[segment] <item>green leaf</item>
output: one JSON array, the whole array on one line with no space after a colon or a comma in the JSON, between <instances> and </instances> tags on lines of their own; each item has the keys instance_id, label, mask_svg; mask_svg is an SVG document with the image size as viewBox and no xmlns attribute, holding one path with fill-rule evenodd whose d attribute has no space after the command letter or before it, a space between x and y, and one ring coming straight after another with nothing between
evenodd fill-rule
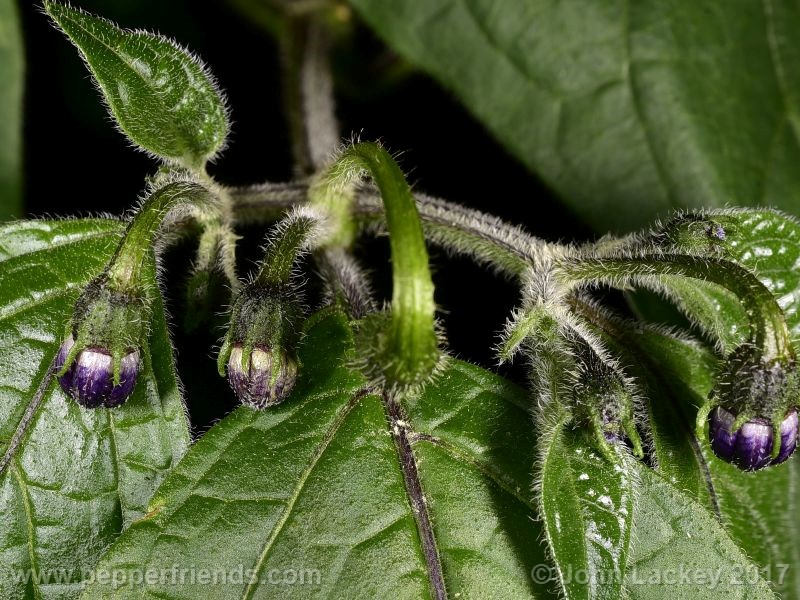
<instances>
[{"instance_id":1,"label":"green leaf","mask_svg":"<svg viewBox=\"0 0 800 600\"><path fill-rule=\"evenodd\" d=\"M718 1L630 0L511 0L500 3L493 0L349 0L362 16L393 48L451 89L516 157L546 181L576 212L599 230L629 231L677 207L770 205L800 211L800 142L800 80L793 75L800 70L800 46L795 33L800 25L800 7L788 0L737 3L735 10Z\"/></svg>"},{"instance_id":2,"label":"green leaf","mask_svg":"<svg viewBox=\"0 0 800 600\"><path fill-rule=\"evenodd\" d=\"M189 432L171 356L172 352L160 299L154 309L150 351L144 355L144 368L134 393L123 407L113 410L85 410L66 397L55 380L48 374L81 287L102 270L118 244L124 224L112 220L21 221L0 227L0 440L0 598L73 598L100 555L126 525L144 514L150 497L163 478L188 448Z\"/></svg>"},{"instance_id":3,"label":"green leaf","mask_svg":"<svg viewBox=\"0 0 800 600\"><path fill-rule=\"evenodd\" d=\"M0 82L0 113L3 117L0 121L0 220L22 216L22 144L24 65L23 43L16 0L0 0Z\"/></svg>"},{"instance_id":4,"label":"green leaf","mask_svg":"<svg viewBox=\"0 0 800 600\"><path fill-rule=\"evenodd\" d=\"M225 104L216 83L200 60L168 38L147 32L123 30L106 20L55 2L48 0L44 4L48 13L80 51L102 92L112 115L125 135L135 144L156 157L199 170L223 148L228 132L228 123Z\"/></svg>"},{"instance_id":5,"label":"green leaf","mask_svg":"<svg viewBox=\"0 0 800 600\"><path fill-rule=\"evenodd\" d=\"M84 593L86 598L356 597L436 598L437 582L444 582L450 597L549 598L548 585L537 585L531 578L531 568L545 562L529 484L534 442L525 392L478 368L453 360L440 378L398 418L397 406L366 388L364 378L344 366L353 356L352 332L340 313L326 311L317 317L299 351L303 367L294 393L283 405L261 412L241 407L209 431L165 480L151 502L149 514L126 531L100 562L100 571L132 573L135 569L213 571L228 574L227 584L200 585L187 580L181 585L170 585L171 579L143 589L126 586L117 590L108 582L96 582Z\"/></svg>"},{"instance_id":6,"label":"green leaf","mask_svg":"<svg viewBox=\"0 0 800 600\"><path fill-rule=\"evenodd\" d=\"M628 471L628 461L622 450L618 450L615 464L593 449L593 444L584 430L565 430L563 423L557 423L550 435L541 435L539 443L545 446L541 459L540 501L548 540L565 595L572 600L581 598L612 599L619 598L626 568L633 518L634 482Z\"/></svg>"},{"instance_id":7,"label":"green leaf","mask_svg":"<svg viewBox=\"0 0 800 600\"><path fill-rule=\"evenodd\" d=\"M775 598L760 570L735 543L711 514L665 479L623 451L618 451L615 463L593 448L587 431L566 429L561 422L547 438L547 452L543 457L541 489L545 526L566 598L616 599L621 597L648 599L674 597L676 585L681 589L680 598Z\"/></svg>"},{"instance_id":8,"label":"green leaf","mask_svg":"<svg viewBox=\"0 0 800 600\"><path fill-rule=\"evenodd\" d=\"M765 599L776 598L759 568L750 561L745 553L725 532L714 517L660 476L640 463L629 459L629 467L637 487L634 506L634 525L633 538L625 581L625 589L631 599L652 600L658 599L693 598L729 600L734 598Z\"/></svg>"}]
</instances>

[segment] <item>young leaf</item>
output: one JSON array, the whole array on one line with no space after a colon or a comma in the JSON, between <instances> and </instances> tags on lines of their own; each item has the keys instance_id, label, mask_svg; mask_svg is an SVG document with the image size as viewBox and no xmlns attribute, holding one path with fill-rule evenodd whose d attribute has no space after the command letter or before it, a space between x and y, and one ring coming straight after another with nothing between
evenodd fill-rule
<instances>
[{"instance_id":1,"label":"young leaf","mask_svg":"<svg viewBox=\"0 0 800 600\"><path fill-rule=\"evenodd\" d=\"M101 553L129 523L143 515L152 492L188 447L189 433L171 356L172 351L160 300L154 308L150 350L144 356L144 367L134 394L123 407L113 410L84 410L66 396L49 371L80 288L101 271L115 249L124 228L121 222L108 220L22 221L0 227L0 370L0 594L2 598L73 598Z\"/></svg>"},{"instance_id":2,"label":"young leaf","mask_svg":"<svg viewBox=\"0 0 800 600\"><path fill-rule=\"evenodd\" d=\"M3 83L0 87L0 114L4 115L0 122L0 220L22 216L22 114L23 110L22 101L24 79L23 66L23 45L16 0L0 0L0 79Z\"/></svg>"},{"instance_id":3,"label":"young leaf","mask_svg":"<svg viewBox=\"0 0 800 600\"><path fill-rule=\"evenodd\" d=\"M790 75L800 69L798 37L792 34L800 22L800 8L787 0L740 3L735 11L720 3L604 0L545 1L441 0L349 0L371 26L399 52L450 88L516 157L543 178L574 210L600 231L627 231L646 225L656 216L677 207L771 205L797 212L800 171L795 167L800 161L798 98L800 83Z\"/></svg>"},{"instance_id":4,"label":"young leaf","mask_svg":"<svg viewBox=\"0 0 800 600\"><path fill-rule=\"evenodd\" d=\"M242 407L209 431L187 454L153 498L148 515L128 529L100 562L99 569L164 569L167 581L147 588L157 598L354 597L438 598L453 597L529 598L550 597L548 584L538 584L530 577L532 567L545 563L529 485L534 440L524 392L481 369L453 361L440 379L409 407L408 415L401 419L387 401L364 387L364 378L343 365L353 357L352 333L341 314L330 312L319 314L299 350L303 368L294 391L284 404L261 412ZM97 581L86 590L85 598L141 598L141 590L129 585L115 591L110 583ZM198 573L205 569L221 574L213 584L170 584L172 565Z\"/></svg>"},{"instance_id":5,"label":"young leaf","mask_svg":"<svg viewBox=\"0 0 800 600\"><path fill-rule=\"evenodd\" d=\"M148 32L123 30L106 20L50 0L43 3L48 13L80 51L102 92L112 115L125 135L135 144L156 157L199 170L223 148L229 128L224 100L215 82L203 64L194 56L171 40Z\"/></svg>"},{"instance_id":6,"label":"young leaf","mask_svg":"<svg viewBox=\"0 0 800 600\"><path fill-rule=\"evenodd\" d=\"M539 442L542 447L540 482L540 501L547 537L565 595L570 599L619 599L627 562L633 518L633 481L628 468L628 462L621 450L617 450L617 462L613 463L593 448L594 444L586 432L565 430L563 423L557 423L551 433L540 435Z\"/></svg>"}]
</instances>

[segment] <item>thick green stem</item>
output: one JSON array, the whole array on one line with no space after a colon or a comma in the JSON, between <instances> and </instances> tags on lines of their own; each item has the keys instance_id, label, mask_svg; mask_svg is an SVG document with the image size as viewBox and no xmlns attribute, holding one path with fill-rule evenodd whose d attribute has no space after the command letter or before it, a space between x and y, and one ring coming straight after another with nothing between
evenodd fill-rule
<instances>
[{"instance_id":1,"label":"thick green stem","mask_svg":"<svg viewBox=\"0 0 800 600\"><path fill-rule=\"evenodd\" d=\"M311 194L312 203L322 206L334 216L334 226L347 233L343 236L334 234L328 242L335 245L338 240L348 240L352 222L349 214L355 192L354 187L364 172L368 172L376 183L383 202L389 234L393 271L393 291L390 329L386 349L391 366L385 369L387 377L393 383L405 384L424 378L436 363L438 356L435 322L434 288L430 273L423 229L411 191L400 168L386 150L374 143L361 143L348 148L313 187Z\"/></svg>"},{"instance_id":2,"label":"thick green stem","mask_svg":"<svg viewBox=\"0 0 800 600\"><path fill-rule=\"evenodd\" d=\"M152 257L155 236L168 220L178 220L184 216L199 215L214 207L213 198L209 191L201 185L193 182L172 182L152 193L144 202L129 225L107 269L107 282L117 293L136 293L141 287L143 273Z\"/></svg>"},{"instance_id":3,"label":"thick green stem","mask_svg":"<svg viewBox=\"0 0 800 600\"><path fill-rule=\"evenodd\" d=\"M560 273L573 283L599 283L620 287L637 284L658 290L665 290L666 286L660 276L677 276L707 281L728 289L738 297L745 307L751 326L753 344L760 349L766 359L793 359L794 355L784 314L771 293L752 273L732 262L714 258L701 258L687 255L655 254L632 257L592 258L560 262L558 268Z\"/></svg>"}]
</instances>

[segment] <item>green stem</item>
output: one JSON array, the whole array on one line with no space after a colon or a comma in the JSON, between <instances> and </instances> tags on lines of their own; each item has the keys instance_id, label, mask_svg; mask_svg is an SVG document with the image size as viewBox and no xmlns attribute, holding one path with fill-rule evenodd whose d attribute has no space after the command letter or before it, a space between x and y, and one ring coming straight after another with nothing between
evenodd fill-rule
<instances>
[{"instance_id":1,"label":"green stem","mask_svg":"<svg viewBox=\"0 0 800 600\"><path fill-rule=\"evenodd\" d=\"M271 239L259 272L254 282L265 287L279 286L288 282L299 256L310 247L319 227L319 219L309 211L290 213L277 227L277 231Z\"/></svg>"},{"instance_id":2,"label":"green stem","mask_svg":"<svg viewBox=\"0 0 800 600\"><path fill-rule=\"evenodd\" d=\"M415 194L415 199L426 239L431 243L455 253L468 256L510 278L521 279L531 267L541 263L543 258L563 253L563 247L545 242L528 234L519 227L506 223L495 217L422 194ZM236 221L243 224L274 222L283 210L303 203L310 194L307 183L297 182L275 184L271 183L242 188L230 189ZM384 207L379 195L367 186L356 194L351 213L361 227L366 227L368 231L385 231Z\"/></svg>"},{"instance_id":3,"label":"green stem","mask_svg":"<svg viewBox=\"0 0 800 600\"><path fill-rule=\"evenodd\" d=\"M129 225L107 269L107 281L118 293L137 293L143 280L142 276L153 253L154 238L168 218L175 219L193 214L197 215L207 211L213 206L213 198L208 190L199 184L190 182L173 182L153 192L144 202Z\"/></svg>"},{"instance_id":4,"label":"green stem","mask_svg":"<svg viewBox=\"0 0 800 600\"><path fill-rule=\"evenodd\" d=\"M387 350L392 363L390 379L394 379L393 383L406 383L420 378L420 374L433 368L438 357L435 319L434 288L428 264L428 256L421 222L411 191L400 168L386 150L374 143L359 143L345 150L313 188L311 194L312 203L321 205L330 210L338 221L334 225L348 230L350 226L349 215L343 212L343 208L349 211L355 191L354 186L365 170L371 175L379 190L383 202L389 235L393 275L391 322Z\"/></svg>"},{"instance_id":5,"label":"green stem","mask_svg":"<svg viewBox=\"0 0 800 600\"><path fill-rule=\"evenodd\" d=\"M655 254L632 257L591 258L560 262L558 267L561 274L573 283L601 283L617 287L624 287L633 283L659 290L668 289L659 276L676 276L707 281L728 289L736 295L744 305L750 322L753 342L767 359L793 359L794 355L784 314L771 293L752 273L732 262L721 259L670 254Z\"/></svg>"}]
</instances>

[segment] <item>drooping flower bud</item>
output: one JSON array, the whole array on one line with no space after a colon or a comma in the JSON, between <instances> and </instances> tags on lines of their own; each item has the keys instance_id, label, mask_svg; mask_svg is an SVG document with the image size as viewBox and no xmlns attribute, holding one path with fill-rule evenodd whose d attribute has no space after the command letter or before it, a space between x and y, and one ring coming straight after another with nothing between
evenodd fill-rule
<instances>
[{"instance_id":1,"label":"drooping flower bud","mask_svg":"<svg viewBox=\"0 0 800 600\"><path fill-rule=\"evenodd\" d=\"M579 359L577 367L573 373L572 394L577 411L593 427L595 435L603 450L607 450L606 445L629 444L637 456L643 456L642 440L636 428L635 407L638 400L634 384L614 365L605 363L589 345L582 341L576 345L576 355Z\"/></svg>"},{"instance_id":2,"label":"drooping flower bud","mask_svg":"<svg viewBox=\"0 0 800 600\"><path fill-rule=\"evenodd\" d=\"M261 409L278 404L286 397L294 386L297 374L297 362L293 358L282 353L259 347L253 348L248 361L241 344L235 344L232 349L228 363L228 376L231 386L240 400L246 404ZM249 361L249 367L244 367Z\"/></svg>"},{"instance_id":3,"label":"drooping flower bud","mask_svg":"<svg viewBox=\"0 0 800 600\"><path fill-rule=\"evenodd\" d=\"M140 367L140 350L146 340L149 317L149 304L144 296L116 293L110 289L105 276L101 276L90 283L78 299L68 332L56 358L55 371L62 389L79 404L87 408L116 407L124 403L134 391Z\"/></svg>"},{"instance_id":4,"label":"drooping flower bud","mask_svg":"<svg viewBox=\"0 0 800 600\"><path fill-rule=\"evenodd\" d=\"M747 421L739 428L734 431L736 415L722 407L718 407L710 414L710 440L712 448L717 456L740 467L744 470L758 470L770 465L776 465L786 461L796 449L798 438L798 409L791 409L780 424L780 444L777 456L773 459L775 425L768 419L757 417Z\"/></svg>"},{"instance_id":5,"label":"drooping flower bud","mask_svg":"<svg viewBox=\"0 0 800 600\"><path fill-rule=\"evenodd\" d=\"M230 385L242 403L261 410L278 404L286 398L294 386L297 377L298 365L296 353L302 309L296 292L291 286L265 287L256 283L244 288L233 305L230 329L221 349L218 361L220 375L225 376L226 370Z\"/></svg>"},{"instance_id":6,"label":"drooping flower bud","mask_svg":"<svg viewBox=\"0 0 800 600\"><path fill-rule=\"evenodd\" d=\"M114 385L114 372L112 356L103 349L87 348L79 352L67 370L58 378L62 389L82 406L89 408L103 407L112 408L122 405L134 390L140 366L139 352L135 350L127 353L121 360L119 383ZM75 343L71 335L63 343L57 356L55 370L61 370L64 366L71 349Z\"/></svg>"},{"instance_id":7,"label":"drooping flower bud","mask_svg":"<svg viewBox=\"0 0 800 600\"><path fill-rule=\"evenodd\" d=\"M717 456L745 470L751 471L782 463L789 458L796 448L798 439L798 376L793 358L765 360L754 346L744 345L736 350L727 361L718 382L711 395L708 417L710 444Z\"/></svg>"}]
</instances>

